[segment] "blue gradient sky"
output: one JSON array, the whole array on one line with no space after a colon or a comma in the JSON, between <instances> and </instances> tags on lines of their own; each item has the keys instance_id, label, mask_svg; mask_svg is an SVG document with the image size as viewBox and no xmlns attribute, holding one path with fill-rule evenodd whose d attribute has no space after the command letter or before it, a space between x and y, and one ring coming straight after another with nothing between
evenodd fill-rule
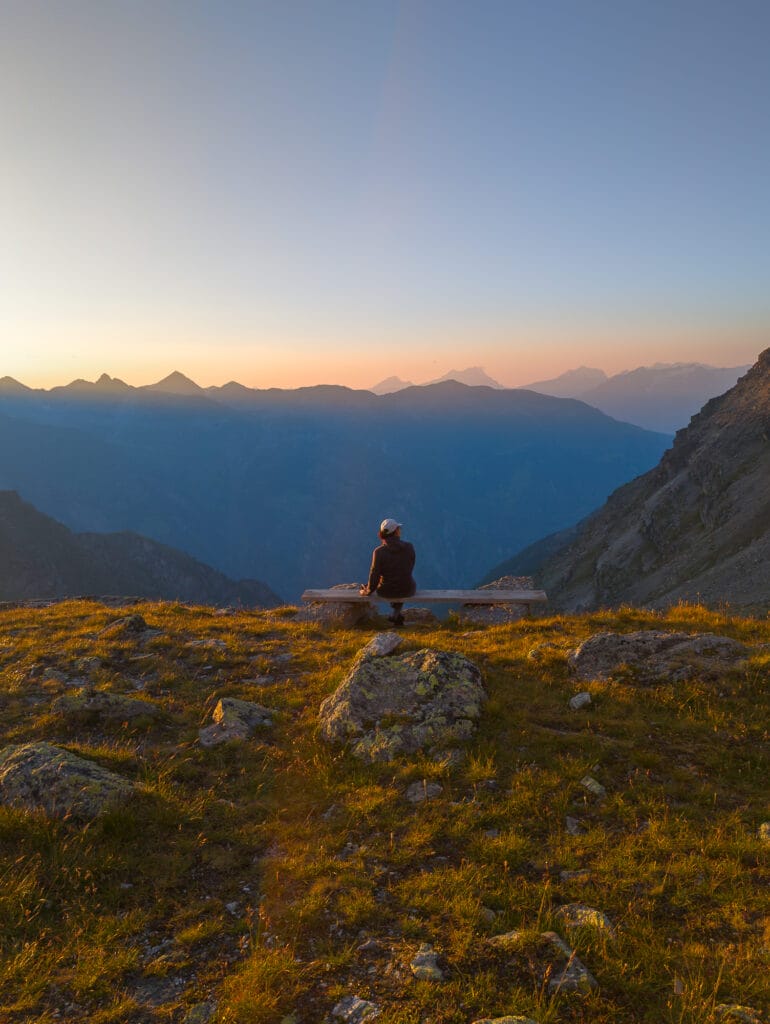
<instances>
[{"instance_id":1,"label":"blue gradient sky","mask_svg":"<svg viewBox=\"0 0 770 1024\"><path fill-rule=\"evenodd\" d=\"M258 386L336 381L362 387L392 373L419 381L453 368L479 363L503 383L526 383L586 362L611 372L645 363L694 359L726 366L751 361L770 341L770 3L762 2L428 2L149 2L4 0L0 7L0 371L39 386L107 372L139 384L179 368L206 385L234 378Z\"/></svg>"}]
</instances>

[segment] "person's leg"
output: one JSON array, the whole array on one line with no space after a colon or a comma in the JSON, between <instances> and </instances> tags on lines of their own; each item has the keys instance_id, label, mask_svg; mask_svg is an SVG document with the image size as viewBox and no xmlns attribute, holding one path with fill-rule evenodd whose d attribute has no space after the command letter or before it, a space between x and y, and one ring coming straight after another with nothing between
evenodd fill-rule
<instances>
[{"instance_id":1,"label":"person's leg","mask_svg":"<svg viewBox=\"0 0 770 1024\"><path fill-rule=\"evenodd\" d=\"M388 619L396 625L401 625L405 621L402 614L403 602L391 602L391 606L393 610L393 615Z\"/></svg>"}]
</instances>

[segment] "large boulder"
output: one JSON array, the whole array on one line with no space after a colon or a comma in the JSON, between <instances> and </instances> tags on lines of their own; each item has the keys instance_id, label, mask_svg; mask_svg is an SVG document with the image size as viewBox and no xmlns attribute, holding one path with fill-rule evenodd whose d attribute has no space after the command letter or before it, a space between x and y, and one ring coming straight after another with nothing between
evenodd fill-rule
<instances>
[{"instance_id":1,"label":"large boulder","mask_svg":"<svg viewBox=\"0 0 770 1024\"><path fill-rule=\"evenodd\" d=\"M355 756L367 761L389 761L402 754L412 754L422 749L440 751L471 738L485 698L480 670L463 655L428 649L423 650L399 656L381 657L364 654L357 659L347 677L334 693L321 704L319 715L321 736L329 742L347 742Z\"/></svg>"},{"instance_id":2,"label":"large boulder","mask_svg":"<svg viewBox=\"0 0 770 1024\"><path fill-rule=\"evenodd\" d=\"M569 654L568 663L580 680L599 679L650 683L662 680L680 682L697 675L706 678L714 678L731 669L749 653L743 644L730 638L711 633L700 634L676 633L651 630L625 634L603 633L594 635Z\"/></svg>"},{"instance_id":3,"label":"large boulder","mask_svg":"<svg viewBox=\"0 0 770 1024\"><path fill-rule=\"evenodd\" d=\"M90 820L110 807L123 802L133 793L134 787L129 781L91 761L44 742L8 746L0 752L0 804L42 811L50 817L69 817L79 820Z\"/></svg>"}]
</instances>

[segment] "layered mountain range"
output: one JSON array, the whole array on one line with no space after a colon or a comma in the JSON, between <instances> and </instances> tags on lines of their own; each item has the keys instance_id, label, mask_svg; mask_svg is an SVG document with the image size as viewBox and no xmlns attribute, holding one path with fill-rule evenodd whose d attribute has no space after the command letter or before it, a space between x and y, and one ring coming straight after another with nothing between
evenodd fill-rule
<instances>
[{"instance_id":1,"label":"layered mountain range","mask_svg":"<svg viewBox=\"0 0 770 1024\"><path fill-rule=\"evenodd\" d=\"M0 600L40 599L92 595L116 595L177 600L203 604L272 607L281 601L266 585L254 580L233 581L221 573L181 552L134 533L101 534L91 533L76 534L24 501L14 491L0 491Z\"/></svg>"},{"instance_id":2,"label":"layered mountain range","mask_svg":"<svg viewBox=\"0 0 770 1024\"><path fill-rule=\"evenodd\" d=\"M250 389L236 383L204 389L177 372L154 386L135 388L106 375L94 383L82 381L47 391L31 390L7 379L0 383L0 483L77 532L132 531L181 550L231 576L261 579L288 600L295 600L305 588L366 579L379 521L388 515L400 519L418 551L417 578L421 586L466 586L506 554L589 514L614 488L655 464L670 439L612 419L582 402L543 396L530 391L472 387L449 381L383 395L328 385L287 391Z\"/></svg>"},{"instance_id":3,"label":"layered mountain range","mask_svg":"<svg viewBox=\"0 0 770 1024\"><path fill-rule=\"evenodd\" d=\"M557 377L524 385L525 389L554 397L580 399L613 417L648 429L672 434L687 424L690 418L711 398L722 393L735 384L739 377L749 369L749 365L723 368L697 363L657 363L609 376L601 369L583 366L565 372ZM487 375L482 367L470 367L463 370L451 370L437 381L453 380L473 386L485 385L499 388L503 386ZM413 385L395 375L380 382L371 389L376 394L391 393Z\"/></svg>"},{"instance_id":4,"label":"layered mountain range","mask_svg":"<svg viewBox=\"0 0 770 1024\"><path fill-rule=\"evenodd\" d=\"M653 469L614 492L605 505L575 528L545 539L489 573L534 571L557 608L576 610L631 603L660 609L678 601L699 601L715 607L723 603L744 611L764 611L770 608L768 569L770 562L770 348L729 392L708 402L685 429L678 432L673 446Z\"/></svg>"},{"instance_id":5,"label":"layered mountain range","mask_svg":"<svg viewBox=\"0 0 770 1024\"><path fill-rule=\"evenodd\" d=\"M711 398L721 394L734 385L740 376L748 370L748 366L720 368L697 363L658 364L640 367L608 377L602 370L586 367L570 371L556 378L527 385L527 389L554 396L578 398L611 416L653 430L672 433L686 425L691 417Z\"/></svg>"}]
</instances>

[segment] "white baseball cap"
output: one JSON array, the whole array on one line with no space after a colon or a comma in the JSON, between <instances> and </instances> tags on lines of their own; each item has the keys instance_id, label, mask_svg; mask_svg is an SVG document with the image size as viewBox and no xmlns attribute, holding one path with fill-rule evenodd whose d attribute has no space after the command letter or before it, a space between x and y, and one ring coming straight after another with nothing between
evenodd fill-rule
<instances>
[{"instance_id":1,"label":"white baseball cap","mask_svg":"<svg viewBox=\"0 0 770 1024\"><path fill-rule=\"evenodd\" d=\"M391 534L404 525L391 518L388 518L383 520L380 526L380 532L386 534Z\"/></svg>"}]
</instances>

